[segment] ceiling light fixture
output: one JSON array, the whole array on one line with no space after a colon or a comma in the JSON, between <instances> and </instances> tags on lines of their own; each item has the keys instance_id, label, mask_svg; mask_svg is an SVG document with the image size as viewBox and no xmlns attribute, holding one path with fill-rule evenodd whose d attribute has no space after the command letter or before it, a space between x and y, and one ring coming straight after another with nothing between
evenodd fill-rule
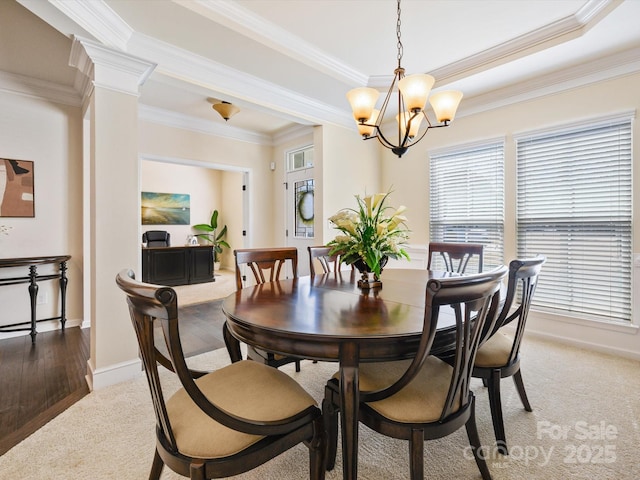
<instances>
[{"instance_id":1,"label":"ceiling light fixture","mask_svg":"<svg viewBox=\"0 0 640 480\"><path fill-rule=\"evenodd\" d=\"M225 121L227 121L233 116L241 110L229 102L221 101L212 105L212 108L220 114Z\"/></svg>"},{"instance_id":2,"label":"ceiling light fixture","mask_svg":"<svg viewBox=\"0 0 640 480\"><path fill-rule=\"evenodd\" d=\"M429 99L432 108L439 124L432 125L424 110L428 97L435 80L433 76L426 74L416 74L405 76L405 71L401 64L403 49L401 38L401 13L400 0L397 0L397 51L398 65L394 72L394 78L380 110L374 109L380 93L377 89L369 87L362 87L351 90L347 93L347 98L350 103L360 133L364 139L377 138L383 146L392 150L399 158L412 146L418 143L425 135L430 128L443 127L448 126L453 119L463 94L458 91L444 91L433 94ZM389 102L395 90L397 90L398 110L396 117L398 142L394 144L383 133L381 127ZM420 124L424 118L428 124L420 134Z\"/></svg>"}]
</instances>

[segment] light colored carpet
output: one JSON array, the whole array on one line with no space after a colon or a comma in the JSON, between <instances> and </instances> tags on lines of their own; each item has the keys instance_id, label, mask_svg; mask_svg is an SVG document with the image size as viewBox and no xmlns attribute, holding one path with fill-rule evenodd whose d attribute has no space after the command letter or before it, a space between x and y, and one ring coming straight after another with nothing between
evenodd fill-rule
<instances>
[{"instance_id":1,"label":"light colored carpet","mask_svg":"<svg viewBox=\"0 0 640 480\"><path fill-rule=\"evenodd\" d=\"M490 450L489 466L494 479L567 479L630 480L640 478L638 447L640 443L640 363L529 338L525 340L523 374L534 412L528 413L523 410L511 379L503 380L503 406L511 455L505 458ZM141 378L91 393L0 458L0 479L64 480L84 478L141 480L148 477L154 446L154 420L146 379ZM365 480L392 480L409 478L407 443L383 437L360 426L359 478ZM479 473L467 450L466 436L463 429L446 438L425 443L425 472L428 479L478 479ZM254 480L300 480L308 477L308 455L305 447L300 446L238 478ZM291 375L319 400L322 396L324 383L334 372L335 364L303 361L301 373L296 373L292 364L281 369ZM473 385L477 395L477 419L483 444L490 446L494 442L486 389L475 379ZM200 368L216 368L228 363L226 350L218 350L189 359L191 364ZM342 479L341 463L339 459L336 469L326 475L329 480ZM162 479L180 478L165 468Z\"/></svg>"},{"instance_id":2,"label":"light colored carpet","mask_svg":"<svg viewBox=\"0 0 640 480\"><path fill-rule=\"evenodd\" d=\"M233 271L224 269L215 271L215 282L211 282L198 284L178 286L173 287L178 296L179 306L191 305L205 302L216 299L223 298L236 291L235 277Z\"/></svg>"}]
</instances>

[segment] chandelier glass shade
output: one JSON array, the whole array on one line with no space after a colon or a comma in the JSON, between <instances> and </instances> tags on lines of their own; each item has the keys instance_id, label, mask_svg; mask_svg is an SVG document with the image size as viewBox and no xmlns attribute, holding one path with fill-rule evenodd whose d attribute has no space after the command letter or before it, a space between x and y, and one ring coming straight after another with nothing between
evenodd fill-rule
<instances>
[{"instance_id":1,"label":"chandelier glass shade","mask_svg":"<svg viewBox=\"0 0 640 480\"><path fill-rule=\"evenodd\" d=\"M414 74L405 76L405 69L401 66L402 48L400 26L400 0L397 1L397 16L398 66L394 72L394 78L381 107L376 109L380 93L377 89L369 87L361 87L350 90L347 95L360 135L365 139L377 138L383 146L390 149L400 158L410 147L418 143L430 128L448 126L453 119L463 95L460 91L441 91L428 97L435 82L434 76L426 74ZM397 98L397 113L395 117L397 141L392 140L389 132L385 135L381 127L391 100ZM438 123L432 124L424 111L428 100ZM423 120L426 120L426 128L420 130Z\"/></svg>"}]
</instances>

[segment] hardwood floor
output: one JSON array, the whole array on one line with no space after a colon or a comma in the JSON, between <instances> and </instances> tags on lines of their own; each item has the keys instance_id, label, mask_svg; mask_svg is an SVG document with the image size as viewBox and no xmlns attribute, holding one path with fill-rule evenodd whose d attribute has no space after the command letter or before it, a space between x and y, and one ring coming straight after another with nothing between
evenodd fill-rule
<instances>
[{"instance_id":1,"label":"hardwood floor","mask_svg":"<svg viewBox=\"0 0 640 480\"><path fill-rule=\"evenodd\" d=\"M0 456L84 396L89 393L85 378L87 371L87 361L89 357L89 329L74 327L65 330L39 333L33 346L29 335L0 340ZM221 299L179 308L181 337L185 355L191 356L224 347L222 332L224 317L221 311Z\"/></svg>"}]
</instances>

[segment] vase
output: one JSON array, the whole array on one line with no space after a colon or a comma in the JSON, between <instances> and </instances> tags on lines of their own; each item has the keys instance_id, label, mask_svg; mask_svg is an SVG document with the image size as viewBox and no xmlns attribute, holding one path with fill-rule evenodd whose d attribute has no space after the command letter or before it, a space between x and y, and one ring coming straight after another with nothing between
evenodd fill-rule
<instances>
[{"instance_id":1,"label":"vase","mask_svg":"<svg viewBox=\"0 0 640 480\"><path fill-rule=\"evenodd\" d=\"M361 274L361 278L358 282L358 287L363 289L380 288L382 287L382 283L377 274L374 273L363 259L359 257L354 263L354 265ZM382 273L383 268L386 264L388 260L388 256L383 256L380 261L380 273Z\"/></svg>"}]
</instances>

